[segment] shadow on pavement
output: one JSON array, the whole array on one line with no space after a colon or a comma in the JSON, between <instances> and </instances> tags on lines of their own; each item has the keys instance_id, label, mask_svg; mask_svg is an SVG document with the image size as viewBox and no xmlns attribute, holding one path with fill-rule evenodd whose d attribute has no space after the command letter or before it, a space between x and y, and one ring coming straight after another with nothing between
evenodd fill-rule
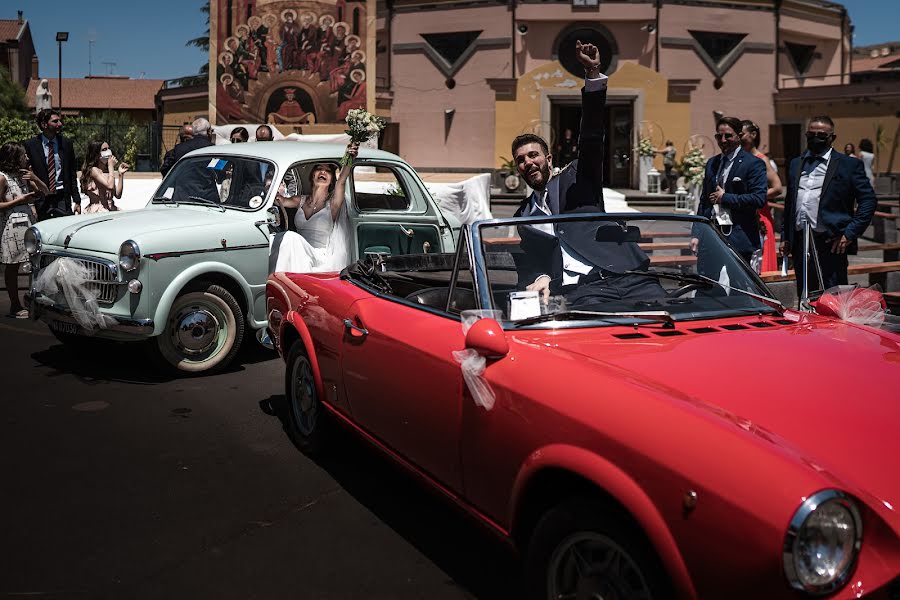
<instances>
[{"instance_id":1,"label":"shadow on pavement","mask_svg":"<svg viewBox=\"0 0 900 600\"><path fill-rule=\"evenodd\" d=\"M518 561L508 547L437 492L432 491L372 446L347 430L337 427L335 441L329 454L311 459L329 474L343 489L451 577L458 586L479 599L504 599L520 596ZM287 424L287 402L284 395L274 395L258 403L263 413L280 419L283 427Z\"/></svg>"},{"instance_id":2,"label":"shadow on pavement","mask_svg":"<svg viewBox=\"0 0 900 600\"><path fill-rule=\"evenodd\" d=\"M71 374L85 383L92 384L107 382L120 382L149 385L169 382L176 379L207 376L208 374L177 373L151 359L143 341L133 343L88 339L74 346L63 344L49 338L50 346L46 349L34 353L30 356L42 365L60 372L52 375L66 373ZM276 353L263 347L253 339L245 339L233 362L224 370L215 372L214 375L244 371L246 366L278 358Z\"/></svg>"}]
</instances>

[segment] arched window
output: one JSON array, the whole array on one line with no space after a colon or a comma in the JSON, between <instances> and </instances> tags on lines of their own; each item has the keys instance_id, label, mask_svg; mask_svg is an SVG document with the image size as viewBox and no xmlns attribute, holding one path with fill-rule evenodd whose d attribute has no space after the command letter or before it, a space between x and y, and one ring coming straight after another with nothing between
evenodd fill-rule
<instances>
[{"instance_id":1,"label":"arched window","mask_svg":"<svg viewBox=\"0 0 900 600\"><path fill-rule=\"evenodd\" d=\"M354 8L353 13L353 19L352 24L353 34L360 35L360 22L361 12L360 8Z\"/></svg>"}]
</instances>

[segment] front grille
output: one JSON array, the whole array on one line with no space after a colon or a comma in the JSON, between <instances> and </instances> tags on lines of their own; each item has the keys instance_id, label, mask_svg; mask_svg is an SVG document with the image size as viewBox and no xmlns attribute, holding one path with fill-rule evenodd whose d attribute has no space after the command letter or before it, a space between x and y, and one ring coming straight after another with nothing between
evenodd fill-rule
<instances>
[{"instance_id":1,"label":"front grille","mask_svg":"<svg viewBox=\"0 0 900 600\"><path fill-rule=\"evenodd\" d=\"M87 268L91 282L86 285L95 295L99 303L111 303L116 300L117 292L117 278L115 269L111 267L110 263L98 259L66 257L77 262ZM40 267L42 270L59 257L51 254L41 254Z\"/></svg>"}]
</instances>

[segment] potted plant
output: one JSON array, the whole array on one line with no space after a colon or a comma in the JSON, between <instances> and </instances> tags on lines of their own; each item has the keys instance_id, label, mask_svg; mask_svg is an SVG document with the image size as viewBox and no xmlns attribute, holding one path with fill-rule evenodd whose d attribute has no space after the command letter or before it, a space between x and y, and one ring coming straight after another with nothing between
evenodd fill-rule
<instances>
[{"instance_id":1,"label":"potted plant","mask_svg":"<svg viewBox=\"0 0 900 600\"><path fill-rule=\"evenodd\" d=\"M509 193L516 191L521 188L521 180L518 175L515 161L501 156L500 159L502 163L499 169L499 176L505 190Z\"/></svg>"}]
</instances>

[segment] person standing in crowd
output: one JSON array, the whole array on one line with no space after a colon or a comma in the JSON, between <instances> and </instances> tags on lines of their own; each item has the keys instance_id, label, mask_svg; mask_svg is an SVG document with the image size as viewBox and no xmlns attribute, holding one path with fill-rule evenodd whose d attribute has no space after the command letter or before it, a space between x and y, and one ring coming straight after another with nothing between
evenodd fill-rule
<instances>
[{"instance_id":1,"label":"person standing in crowd","mask_svg":"<svg viewBox=\"0 0 900 600\"><path fill-rule=\"evenodd\" d=\"M582 92L582 113L577 158L551 180L552 160L546 141L534 134L523 134L513 140L511 150L518 173L535 192L521 202L514 217L552 215L569 212L581 206L596 207L597 211L604 211L602 186L605 132L603 116L608 82L608 77L600 72L601 57L598 48L592 44L576 41L576 57L585 69L585 82ZM558 265L549 264L559 243L553 226L549 224L519 228L525 258L518 266L519 286L531 291L539 291L546 299L550 292L551 275ZM585 263L573 260L566 263L578 272L567 274L566 281L577 281L581 274L586 274L593 268Z\"/></svg>"},{"instance_id":2,"label":"person standing in crowd","mask_svg":"<svg viewBox=\"0 0 900 600\"><path fill-rule=\"evenodd\" d=\"M715 137L722 153L711 158L707 163L698 210L698 214L711 219L718 224L720 229L736 252L749 264L754 251L760 249L761 243L757 221L758 210L766 205L766 166L759 160L741 148L740 133L742 129L741 121L733 117L723 117L718 120ZM700 241L695 238L691 241L691 248L696 252Z\"/></svg>"},{"instance_id":3,"label":"person standing in crowd","mask_svg":"<svg viewBox=\"0 0 900 600\"><path fill-rule=\"evenodd\" d=\"M663 149L659 153L663 155L664 174L666 185L666 189L671 193L673 193L675 186L676 177L674 172L675 162L677 151L672 141L671 140L667 140Z\"/></svg>"},{"instance_id":4,"label":"person standing in crowd","mask_svg":"<svg viewBox=\"0 0 900 600\"><path fill-rule=\"evenodd\" d=\"M827 116L816 116L811 119L806 132L807 150L790 163L788 188L785 203L782 237L782 251L786 256L793 253L798 293L802 291L803 272L805 261L802 253L804 228L807 223L811 226L825 289L848 283L848 255L857 253L857 239L867 228L876 209L877 201L862 162L840 153L832 148L835 137L833 120Z\"/></svg>"},{"instance_id":5,"label":"person standing in crowd","mask_svg":"<svg viewBox=\"0 0 900 600\"><path fill-rule=\"evenodd\" d=\"M178 144L173 150L171 158L167 156L162 165L160 171L163 175L167 174L174 164L189 152L197 149L213 145L212 138L213 132L208 120L202 117L195 120L191 125L193 137Z\"/></svg>"},{"instance_id":6,"label":"person standing in crowd","mask_svg":"<svg viewBox=\"0 0 900 600\"><path fill-rule=\"evenodd\" d=\"M246 128L242 127L237 127L230 132L229 139L231 143L243 143L249 141L249 134Z\"/></svg>"},{"instance_id":7,"label":"person standing in crowd","mask_svg":"<svg viewBox=\"0 0 900 600\"><path fill-rule=\"evenodd\" d=\"M859 143L859 153L858 157L864 165L865 173L873 187L875 180L873 168L874 158L874 147L872 141L867 138L862 138Z\"/></svg>"},{"instance_id":8,"label":"person standing in crowd","mask_svg":"<svg viewBox=\"0 0 900 600\"><path fill-rule=\"evenodd\" d=\"M29 258L24 245L24 234L28 227L32 225L37 214L32 203L39 195L48 196L49 189L28 167L28 160L24 147L16 143L6 143L0 149L0 261L3 265L5 286L10 300L10 310L8 316L21 319L29 317L29 313L21 304L18 293L18 273L21 264L28 262Z\"/></svg>"},{"instance_id":9,"label":"person standing in crowd","mask_svg":"<svg viewBox=\"0 0 900 600\"><path fill-rule=\"evenodd\" d=\"M168 150L164 156L160 171L164 177L175 161L174 156L175 150L179 144L184 142L193 138L193 127L189 124L183 124L178 135L178 142L172 149Z\"/></svg>"},{"instance_id":10,"label":"person standing in crowd","mask_svg":"<svg viewBox=\"0 0 900 600\"><path fill-rule=\"evenodd\" d=\"M261 125L256 129L255 136L255 141L261 142L268 141L273 141L274 137L272 129L269 125Z\"/></svg>"},{"instance_id":11,"label":"person standing in crowd","mask_svg":"<svg viewBox=\"0 0 900 600\"><path fill-rule=\"evenodd\" d=\"M122 197L125 173L129 170L129 164L118 161L111 151L108 143L97 140L92 140L87 147L85 159L82 167L80 183L82 191L89 197L89 205L84 209L84 213L95 213L119 210L114 201Z\"/></svg>"},{"instance_id":12,"label":"person standing in crowd","mask_svg":"<svg viewBox=\"0 0 900 600\"><path fill-rule=\"evenodd\" d=\"M577 153L578 147L577 142L570 128L566 128L561 139L557 143L554 149L553 156L557 159L556 161L560 168L564 168L577 157Z\"/></svg>"},{"instance_id":13,"label":"person standing in crowd","mask_svg":"<svg viewBox=\"0 0 900 600\"><path fill-rule=\"evenodd\" d=\"M766 155L759 150L760 140L760 129L752 120L742 120L741 145L742 149L763 161L766 168L767 188L766 198L767 202L763 207L758 210L761 231L764 236L761 272L778 270L777 251L775 241L774 222L769 202L773 201L782 194L783 188L780 178Z\"/></svg>"},{"instance_id":14,"label":"person standing in crowd","mask_svg":"<svg viewBox=\"0 0 900 600\"><path fill-rule=\"evenodd\" d=\"M857 153L855 145L851 143L846 143L843 151L845 155L859 159L858 153Z\"/></svg>"},{"instance_id":15,"label":"person standing in crowd","mask_svg":"<svg viewBox=\"0 0 900 600\"><path fill-rule=\"evenodd\" d=\"M81 200L76 179L77 166L72 142L62 136L63 124L61 114L57 109L43 109L36 116L36 122L41 133L33 138L26 140L22 143L34 172L47 188L49 193L35 199L38 221L81 212Z\"/></svg>"}]
</instances>

